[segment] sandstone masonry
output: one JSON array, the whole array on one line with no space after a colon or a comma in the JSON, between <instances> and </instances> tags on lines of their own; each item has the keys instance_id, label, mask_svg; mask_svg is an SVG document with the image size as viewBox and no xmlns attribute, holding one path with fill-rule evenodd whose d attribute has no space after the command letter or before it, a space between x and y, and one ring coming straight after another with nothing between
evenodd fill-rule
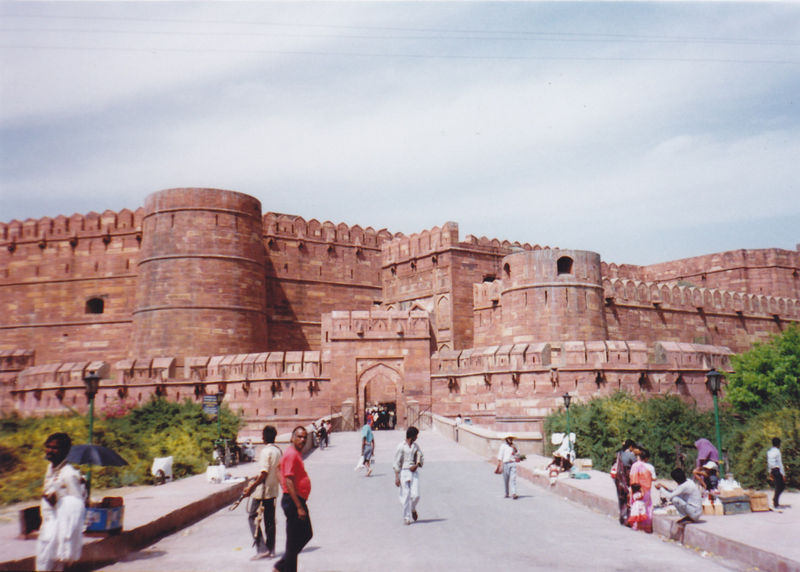
<instances>
[{"instance_id":1,"label":"sandstone masonry","mask_svg":"<svg viewBox=\"0 0 800 572\"><path fill-rule=\"evenodd\" d=\"M559 405L564 391L583 399L621 389L640 395L675 394L704 407L711 404L704 377L709 368L730 368L729 357L800 320L800 252L777 249L739 250L648 266L608 264L596 253L466 236L462 241L456 222L409 235L261 211L259 200L230 190L186 188L154 192L140 209L0 223L0 408L28 415L87 408L82 377L103 362L111 366L97 397L99 408L119 400L140 402L158 394L177 401L220 392L231 407L243 412L253 435L268 421L284 429L344 410L345 425L356 426L367 404L389 403L396 407L400 424L414 422L419 411L466 416L499 429L540 430L542 417Z\"/></svg>"}]
</instances>

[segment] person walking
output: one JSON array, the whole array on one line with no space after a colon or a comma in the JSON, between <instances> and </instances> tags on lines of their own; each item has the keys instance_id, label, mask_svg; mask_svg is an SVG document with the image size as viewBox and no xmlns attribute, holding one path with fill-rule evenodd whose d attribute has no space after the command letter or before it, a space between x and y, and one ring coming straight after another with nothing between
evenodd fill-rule
<instances>
[{"instance_id":1,"label":"person walking","mask_svg":"<svg viewBox=\"0 0 800 572\"><path fill-rule=\"evenodd\" d=\"M243 497L253 497L248 506L248 520L256 549L256 553L251 560L274 557L276 531L275 516L275 500L278 495L280 482L279 467L282 452L274 443L277 432L275 426L267 425L263 428L262 435L265 446L259 453L259 464L261 471L254 481L243 490Z\"/></svg>"},{"instance_id":2,"label":"person walking","mask_svg":"<svg viewBox=\"0 0 800 572\"><path fill-rule=\"evenodd\" d=\"M768 478L772 480L775 492L773 498L773 507L776 509L780 508L779 499L781 494L785 488L785 471L780 450L781 442L780 438L774 437L772 440L772 447L767 452L767 460Z\"/></svg>"},{"instance_id":3,"label":"person walking","mask_svg":"<svg viewBox=\"0 0 800 572\"><path fill-rule=\"evenodd\" d=\"M611 475L614 480L618 499L619 513L619 521L621 525L629 526L630 507L628 503L629 489L629 476L631 467L636 460L636 456L631 449L634 445L634 441L630 439L626 439L616 456L614 464L612 466Z\"/></svg>"},{"instance_id":4,"label":"person walking","mask_svg":"<svg viewBox=\"0 0 800 572\"><path fill-rule=\"evenodd\" d=\"M419 474L418 469L423 465L424 459L423 454L416 442L419 432L416 427L412 426L406 430L406 439L399 444L395 452L393 466L395 474L395 485L400 488L399 496L400 502L403 507L403 518L404 524L409 525L412 521L417 521L418 515L416 508L420 497L419 490Z\"/></svg>"},{"instance_id":5,"label":"person walking","mask_svg":"<svg viewBox=\"0 0 800 572\"><path fill-rule=\"evenodd\" d=\"M366 469L366 476L370 476L372 472L371 462L375 448L375 444L374 433L369 423L365 423L361 430L362 438L362 450L363 464Z\"/></svg>"},{"instance_id":6,"label":"person walking","mask_svg":"<svg viewBox=\"0 0 800 572\"><path fill-rule=\"evenodd\" d=\"M82 551L82 536L85 519L85 505L87 490L81 473L67 462L66 458L73 443L68 434L59 432L49 435L44 443L45 457L49 464L45 474L40 507L42 522L37 540L35 564L36 571L57 571L64 570L65 566L80 559Z\"/></svg>"},{"instance_id":7,"label":"person walking","mask_svg":"<svg viewBox=\"0 0 800 572\"><path fill-rule=\"evenodd\" d=\"M519 461L519 456L518 451L513 442L514 436L510 434L505 436L505 441L500 447L498 451L496 473L502 472L505 490L505 498L508 498L510 493L513 499L517 499L517 464Z\"/></svg>"},{"instance_id":8,"label":"person walking","mask_svg":"<svg viewBox=\"0 0 800 572\"><path fill-rule=\"evenodd\" d=\"M283 556L274 566L274 570L278 572L296 572L298 555L313 536L313 532L307 502L311 489L311 482L303 463L302 455L308 436L306 429L299 425L293 430L291 438L291 445L280 460L280 482L283 493L281 503L286 519L286 547Z\"/></svg>"}]
</instances>

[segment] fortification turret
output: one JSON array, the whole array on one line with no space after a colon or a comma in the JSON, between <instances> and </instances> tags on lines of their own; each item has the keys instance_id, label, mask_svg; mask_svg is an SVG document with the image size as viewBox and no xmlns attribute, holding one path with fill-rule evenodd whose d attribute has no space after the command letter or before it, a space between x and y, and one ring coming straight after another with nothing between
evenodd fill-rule
<instances>
[{"instance_id":1,"label":"fortification turret","mask_svg":"<svg viewBox=\"0 0 800 572\"><path fill-rule=\"evenodd\" d=\"M214 189L180 188L157 192L147 196L142 227L142 243L137 290L137 303L133 318L134 330L131 357L159 356L214 355L234 353L250 353L264 350L267 342L265 271L265 253L262 238L261 204L257 199L237 192Z\"/></svg>"},{"instance_id":2,"label":"fortification turret","mask_svg":"<svg viewBox=\"0 0 800 572\"><path fill-rule=\"evenodd\" d=\"M600 254L576 250L544 249L540 250L518 252L504 257L502 263L502 290L500 294L503 311L502 321L503 341L517 343L541 341L602 340L607 338L607 330L604 312Z\"/></svg>"}]
</instances>

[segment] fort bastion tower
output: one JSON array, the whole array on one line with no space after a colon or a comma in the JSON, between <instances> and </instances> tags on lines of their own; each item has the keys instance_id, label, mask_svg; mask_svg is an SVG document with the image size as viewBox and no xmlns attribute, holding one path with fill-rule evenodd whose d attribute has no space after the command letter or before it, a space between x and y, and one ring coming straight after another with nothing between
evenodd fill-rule
<instances>
[{"instance_id":1,"label":"fort bastion tower","mask_svg":"<svg viewBox=\"0 0 800 572\"><path fill-rule=\"evenodd\" d=\"M130 352L132 357L211 355L263 351L267 341L265 271L265 253L262 236L261 204L257 199L237 192L202 188L177 188L153 193L146 198L142 229L142 249L138 267L136 306L133 312L133 341Z\"/></svg>"},{"instance_id":2,"label":"fort bastion tower","mask_svg":"<svg viewBox=\"0 0 800 572\"><path fill-rule=\"evenodd\" d=\"M608 337L604 310L600 254L577 250L543 249L513 253L503 258L500 300L503 308L502 335L503 343L521 343L537 341L603 340Z\"/></svg>"}]
</instances>

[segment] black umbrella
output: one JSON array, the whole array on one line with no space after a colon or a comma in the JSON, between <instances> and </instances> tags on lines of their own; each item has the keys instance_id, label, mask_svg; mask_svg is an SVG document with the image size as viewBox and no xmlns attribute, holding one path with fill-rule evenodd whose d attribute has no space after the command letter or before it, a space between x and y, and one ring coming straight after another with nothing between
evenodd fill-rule
<instances>
[{"instance_id":1,"label":"black umbrella","mask_svg":"<svg viewBox=\"0 0 800 572\"><path fill-rule=\"evenodd\" d=\"M68 462L79 464L84 464L102 466L121 466L129 464L118 453L106 447L92 444L81 444L72 446L66 458Z\"/></svg>"}]
</instances>

